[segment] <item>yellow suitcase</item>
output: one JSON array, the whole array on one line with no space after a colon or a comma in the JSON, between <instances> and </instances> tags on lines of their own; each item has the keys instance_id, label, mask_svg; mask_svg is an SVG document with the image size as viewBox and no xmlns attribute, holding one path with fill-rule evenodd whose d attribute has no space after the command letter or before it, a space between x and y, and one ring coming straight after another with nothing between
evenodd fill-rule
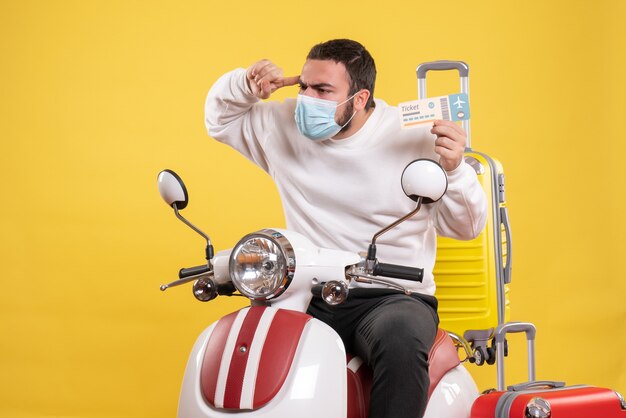
<instances>
[{"instance_id":1,"label":"yellow suitcase","mask_svg":"<svg viewBox=\"0 0 626 418\"><path fill-rule=\"evenodd\" d=\"M511 280L512 242L505 196L504 174L500 162L471 148L469 119L461 123L467 134L467 146L464 158L476 171L491 207L486 227L476 239L465 241L439 237L434 275L437 287L436 296L439 301L440 328L463 336L466 330L486 330L495 328L509 320L509 284ZM417 67L418 95L419 99L426 98L426 75L427 71L458 70L461 84L461 92L469 95L469 68L466 63L459 61L436 61L422 64Z\"/></svg>"}]
</instances>

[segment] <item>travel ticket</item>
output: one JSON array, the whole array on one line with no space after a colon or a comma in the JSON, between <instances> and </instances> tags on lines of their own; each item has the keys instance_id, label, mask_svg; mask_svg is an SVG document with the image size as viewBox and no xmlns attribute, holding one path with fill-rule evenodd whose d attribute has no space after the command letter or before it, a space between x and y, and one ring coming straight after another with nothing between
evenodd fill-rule
<instances>
[{"instance_id":1,"label":"travel ticket","mask_svg":"<svg viewBox=\"0 0 626 418\"><path fill-rule=\"evenodd\" d=\"M431 123L435 120L444 120L459 121L466 120L470 118L469 102L467 94L463 93L454 94L400 103L398 107L400 111L401 125L404 129L418 126L425 123Z\"/></svg>"}]
</instances>

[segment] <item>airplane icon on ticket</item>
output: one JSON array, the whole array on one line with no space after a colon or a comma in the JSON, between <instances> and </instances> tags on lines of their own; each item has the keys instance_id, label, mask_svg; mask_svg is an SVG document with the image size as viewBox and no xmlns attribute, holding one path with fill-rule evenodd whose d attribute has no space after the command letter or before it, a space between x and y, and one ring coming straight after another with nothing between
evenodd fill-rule
<instances>
[{"instance_id":1,"label":"airplane icon on ticket","mask_svg":"<svg viewBox=\"0 0 626 418\"><path fill-rule=\"evenodd\" d=\"M462 105L466 103L465 101L462 101L460 95L455 102L452 104L457 106L457 109L462 109L463 107Z\"/></svg>"}]
</instances>

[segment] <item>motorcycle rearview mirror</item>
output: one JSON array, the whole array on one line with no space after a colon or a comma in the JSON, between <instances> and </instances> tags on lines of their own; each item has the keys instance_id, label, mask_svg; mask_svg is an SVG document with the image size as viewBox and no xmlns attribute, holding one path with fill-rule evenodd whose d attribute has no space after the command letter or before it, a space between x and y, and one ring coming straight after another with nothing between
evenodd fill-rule
<instances>
[{"instance_id":1,"label":"motorcycle rearview mirror","mask_svg":"<svg viewBox=\"0 0 626 418\"><path fill-rule=\"evenodd\" d=\"M401 182L402 188L405 194L416 203L416 208L407 214L375 234L369 247L367 258L367 266L368 270L372 270L376 260L376 241L380 236L418 213L422 204L426 204L433 203L441 199L447 190L448 182L445 170L435 161L428 159L419 159L413 161L406 166L401 177Z\"/></svg>"},{"instance_id":2,"label":"motorcycle rearview mirror","mask_svg":"<svg viewBox=\"0 0 626 418\"><path fill-rule=\"evenodd\" d=\"M182 216L179 211L183 209L187 206L189 200L187 190L183 181L173 170L165 169L159 173L157 179L159 192L163 200L174 209L176 217L205 239L207 244L206 245L205 256L210 269L211 263L214 253L210 238L198 228ZM161 287L161 290L165 290L169 287L184 283L180 281L177 281Z\"/></svg>"},{"instance_id":3,"label":"motorcycle rearview mirror","mask_svg":"<svg viewBox=\"0 0 626 418\"><path fill-rule=\"evenodd\" d=\"M188 203L188 193L183 181L174 171L166 169L159 173L157 181L158 181L158 189L162 198L169 206L174 207L174 204L178 210L184 209Z\"/></svg>"},{"instance_id":4,"label":"motorcycle rearview mirror","mask_svg":"<svg viewBox=\"0 0 626 418\"><path fill-rule=\"evenodd\" d=\"M422 203L426 204L436 202L444 195L447 190L448 183L447 176L444 169L435 161L427 159L418 159L408 164L403 171L401 179L401 183L404 193L416 203L421 197Z\"/></svg>"}]
</instances>

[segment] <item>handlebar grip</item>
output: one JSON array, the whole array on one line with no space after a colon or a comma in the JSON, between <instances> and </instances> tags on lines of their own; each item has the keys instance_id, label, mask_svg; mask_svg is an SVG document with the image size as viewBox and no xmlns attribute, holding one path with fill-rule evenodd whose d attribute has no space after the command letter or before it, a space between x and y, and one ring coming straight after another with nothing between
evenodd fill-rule
<instances>
[{"instance_id":1,"label":"handlebar grip","mask_svg":"<svg viewBox=\"0 0 626 418\"><path fill-rule=\"evenodd\" d=\"M373 270L374 275L407 280L422 282L423 278L424 269L422 268L411 267L393 264L381 263L376 263Z\"/></svg>"},{"instance_id":2,"label":"handlebar grip","mask_svg":"<svg viewBox=\"0 0 626 418\"><path fill-rule=\"evenodd\" d=\"M187 268L184 268L180 269L179 274L179 278L182 279L200 274L206 273L210 271L210 267L206 264L204 265Z\"/></svg>"}]
</instances>

